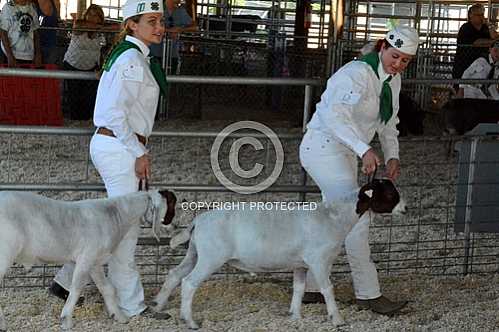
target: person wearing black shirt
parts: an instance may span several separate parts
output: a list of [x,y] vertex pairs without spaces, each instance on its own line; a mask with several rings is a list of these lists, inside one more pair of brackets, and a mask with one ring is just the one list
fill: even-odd
[[[492,26],[488,26],[484,16],[484,7],[480,4],[473,4],[468,11],[468,22],[462,25],[458,33],[457,42],[457,47],[452,74],[453,78],[461,78],[465,70],[478,58],[483,56],[487,56],[489,48],[495,40],[499,38],[499,36]],[[456,84],[456,90],[458,87]]]

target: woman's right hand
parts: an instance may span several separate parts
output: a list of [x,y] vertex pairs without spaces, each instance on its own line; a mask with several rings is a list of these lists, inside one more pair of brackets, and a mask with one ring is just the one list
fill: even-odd
[[135,169],[136,175],[139,179],[143,179],[150,178],[150,173],[151,173],[150,169],[151,165],[149,156],[148,154],[144,154],[144,155],[136,159],[135,165]]
[[381,165],[381,161],[379,157],[377,155],[371,147],[362,157],[362,172],[366,174],[366,175],[370,175],[375,171],[377,167]]

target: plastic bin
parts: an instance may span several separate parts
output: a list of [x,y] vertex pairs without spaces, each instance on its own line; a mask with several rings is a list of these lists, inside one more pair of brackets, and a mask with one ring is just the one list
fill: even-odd
[[[0,79],[0,123],[14,125],[38,125],[63,126],[63,117],[61,109],[60,80],[56,79],[12,76],[2,76]],[[56,65],[50,64],[45,64],[42,69],[53,70],[59,69]],[[19,65],[18,68],[25,68],[34,69],[35,65]],[[6,67],[6,64],[0,64],[0,67]]]
[[[456,149],[459,153],[458,182],[456,196],[455,225],[455,232],[480,232],[499,233],[499,124],[489,124],[481,123],[464,136],[475,136],[458,143]],[[467,231],[466,224],[470,227]]]

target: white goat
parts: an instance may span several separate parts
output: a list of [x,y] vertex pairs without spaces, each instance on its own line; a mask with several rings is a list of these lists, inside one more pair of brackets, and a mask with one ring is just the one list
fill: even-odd
[[[159,239],[161,222],[169,225],[174,215],[175,196],[169,191],[144,191],[113,198],[85,200],[72,202],[59,201],[26,192],[0,192],[0,281],[14,261],[29,268],[34,264],[45,263],[61,263],[76,262],[70,292],[61,314],[61,328],[66,329],[72,328],[72,314],[87,275],[90,275],[103,297],[109,314],[120,323],[127,323],[127,317],[118,307],[115,289],[105,276],[103,266],[121,241],[132,227],[138,227],[142,219],[151,224],[155,236]],[[0,331],[7,328],[3,313],[0,307]]]
[[182,262],[168,274],[168,277],[154,301],[157,305],[152,309],[159,312],[165,307],[174,288],[181,282],[181,318],[185,320],[190,328],[195,329],[199,327],[192,317],[192,301],[194,293],[201,283],[225,263],[249,272],[294,271],[293,294],[290,310],[293,319],[299,319],[302,299],[304,292],[307,269],[311,271],[326,301],[328,315],[334,325],[343,324],[343,320],[338,311],[329,277],[331,267],[341,248],[347,235],[362,214],[369,210],[378,213],[405,213],[405,206],[392,182],[388,180],[374,180],[351,195],[348,201],[335,203],[327,206],[321,204],[316,211],[257,211],[253,210],[231,211],[214,210],[202,214],[195,218],[191,226],[172,239],[169,245],[173,248],[190,239],[188,250]]

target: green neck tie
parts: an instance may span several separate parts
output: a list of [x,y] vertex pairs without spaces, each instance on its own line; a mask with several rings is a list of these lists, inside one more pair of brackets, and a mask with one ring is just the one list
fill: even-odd
[[[114,47],[110,54],[107,58],[103,66],[103,71],[109,71],[112,66],[116,60],[122,53],[131,48],[135,49],[142,53],[141,49],[135,44],[126,40],[124,40]],[[162,95],[166,97],[167,89],[167,83],[165,75],[163,71],[159,62],[156,58],[152,57],[150,60],[150,69],[153,75],[161,90]]]
[[[389,84],[392,78],[391,74],[383,83],[380,98],[380,107],[379,112],[382,123],[383,122],[386,124],[391,118],[393,113],[392,98],[392,92],[391,88]],[[371,67],[379,80],[378,68],[379,64],[379,58],[378,53],[374,52],[368,54],[364,56],[358,60],[366,63],[371,66]]]

